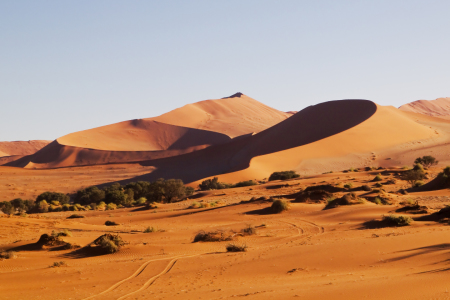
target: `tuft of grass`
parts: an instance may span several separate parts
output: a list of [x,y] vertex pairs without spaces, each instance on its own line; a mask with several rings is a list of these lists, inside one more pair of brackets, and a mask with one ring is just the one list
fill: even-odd
[[382,181],[383,180],[380,174],[379,174],[375,176],[373,180],[374,181]]
[[58,262],[54,262],[53,265],[50,266],[50,268],[62,267],[67,266],[66,262],[64,261],[60,261]]
[[120,250],[120,249],[125,243],[122,238],[118,235],[109,234],[105,234],[97,238],[93,243],[93,244],[100,247],[104,252],[109,253],[114,253]]
[[221,231],[211,231],[213,232],[200,231],[194,238],[193,242],[212,242],[229,241],[233,238],[229,235],[225,234],[225,232]]
[[154,227],[151,226],[147,227],[144,231],[144,233],[151,233],[156,232],[158,231],[157,227]]
[[284,200],[276,199],[278,200],[274,200],[272,205],[271,208],[275,213],[280,213],[284,211],[286,211],[290,209],[290,203]]
[[399,216],[394,215],[390,214],[392,215],[383,216],[383,221],[387,224],[391,226],[406,226],[410,225],[412,221],[413,221],[411,217],[401,215]]
[[247,227],[241,230],[244,235],[253,235],[257,234],[257,231],[255,227],[249,224],[248,226],[247,224]]
[[226,246],[227,253],[228,252],[246,252],[248,247],[246,244],[241,244],[231,243]]
[[382,186],[383,188],[383,184],[379,182],[378,181],[375,185],[375,187],[381,188]]
[[105,222],[105,225],[108,226],[114,226],[121,225],[113,221],[109,221],[109,220]]
[[52,236],[57,237],[62,236],[66,236],[71,237],[72,235],[72,233],[67,229],[63,229],[63,230],[58,232],[54,231],[52,231]]
[[15,251],[2,251],[4,252],[0,252],[0,259],[13,259],[17,258],[17,255]]
[[344,185],[344,188],[349,189],[350,189],[354,186],[353,185],[352,183],[348,183]]
[[373,202],[378,205],[382,205],[382,202],[380,198],[379,197],[375,197],[374,201]]
[[425,184],[425,182],[421,180],[419,180],[415,182],[414,187],[419,187]]

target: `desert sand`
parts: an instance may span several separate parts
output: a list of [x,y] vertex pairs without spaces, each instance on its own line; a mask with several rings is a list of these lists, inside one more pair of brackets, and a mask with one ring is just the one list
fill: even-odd
[[[233,183],[255,179],[259,184],[246,187],[201,191],[179,202],[104,211],[76,211],[85,218],[69,219],[72,211],[9,216],[0,214],[0,251],[15,251],[16,258],[0,260],[0,299],[290,299],[450,299],[448,273],[450,227],[448,218],[433,218],[439,210],[450,204],[450,189],[429,190],[412,188],[401,176],[418,156],[433,155],[440,163],[428,169],[425,183],[432,182],[450,161],[450,120],[419,110],[381,106],[369,100],[343,100],[326,102],[288,113],[281,112],[239,93],[229,97],[190,104],[158,117],[128,121],[70,134],[57,139],[33,154],[22,154],[15,160],[0,161],[0,197],[1,201],[17,198],[32,199],[46,190],[71,194],[80,189],[95,185],[104,186],[114,182],[125,183],[142,180],[153,181],[159,178],[178,178],[195,188],[205,179],[216,177],[223,182]],[[360,200],[357,204],[328,208],[325,200],[301,202],[299,197],[315,186],[333,191],[326,197],[339,199],[352,191]],[[89,244],[105,233],[119,234],[126,243],[118,252],[111,254],[93,252]],[[80,245],[79,249],[66,249],[56,246],[41,247],[38,242],[41,235],[68,229],[72,235],[63,237],[65,242]],[[201,231],[227,233],[231,241],[194,242],[195,236]],[[388,226],[380,220],[390,214],[408,216],[413,220],[409,226]],[[273,171],[295,170],[302,176],[297,179],[266,181]],[[269,209],[274,200],[288,201],[290,209],[278,214]],[[245,252],[227,252],[226,247],[230,243],[248,246]],[[425,209],[421,211],[404,210],[408,204],[416,202]],[[375,204],[375,197],[382,197],[389,205]],[[118,226],[105,226],[105,221],[115,221]],[[251,226],[254,235],[241,230]],[[362,185],[368,185],[373,191],[363,191]],[[373,181],[378,173],[382,178],[380,182]],[[148,227],[153,227],[155,232],[143,232]],[[63,265],[54,267],[54,263],[63,261]]]
[[413,112],[446,119],[450,119],[450,97],[444,97],[442,98],[438,98],[434,100],[419,100],[409,103],[403,105],[399,107],[400,110],[409,112]]

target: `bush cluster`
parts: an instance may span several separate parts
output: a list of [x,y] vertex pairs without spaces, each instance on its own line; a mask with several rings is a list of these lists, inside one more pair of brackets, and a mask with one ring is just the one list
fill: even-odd
[[218,177],[213,177],[212,179],[208,179],[204,180],[200,185],[199,183],[199,189],[203,191],[206,190],[215,190],[232,188],[250,186],[257,185],[256,181],[251,180],[239,182],[235,184],[226,183],[222,182],[219,182]]
[[272,173],[269,178],[269,181],[278,180],[285,180],[293,178],[297,178],[301,176],[294,171],[292,170],[289,171],[281,171]]

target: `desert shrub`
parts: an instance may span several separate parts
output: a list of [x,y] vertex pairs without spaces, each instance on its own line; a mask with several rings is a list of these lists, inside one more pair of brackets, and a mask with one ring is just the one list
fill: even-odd
[[196,190],[192,187],[188,186],[185,189],[185,196],[188,197],[193,195],[195,191]]
[[272,173],[269,178],[269,181],[278,180],[285,180],[293,178],[297,178],[301,176],[294,171],[292,170],[289,171],[281,171]]
[[406,226],[411,224],[412,220],[412,218],[407,216],[401,216],[403,215],[398,216],[394,215],[390,215],[386,216],[383,216],[383,222],[384,222],[389,226]]
[[419,187],[425,184],[424,181],[420,180],[419,180],[415,182],[414,187]]
[[5,202],[0,203],[0,208],[2,212],[9,215],[14,214],[16,210],[14,206],[8,201],[3,201]]
[[49,211],[49,206],[46,200],[43,200],[37,203],[38,212],[39,211],[41,213],[45,213]]
[[253,235],[257,234],[257,230],[254,226],[250,225],[246,225],[248,226],[241,230],[241,232],[245,235]]
[[136,205],[145,205],[147,201],[148,200],[144,197],[140,197],[136,202]]
[[380,198],[379,197],[375,197],[374,201],[373,202],[378,205],[382,205],[382,202]]
[[423,180],[425,177],[425,173],[424,175],[423,171],[417,170],[409,170],[405,172],[404,172],[401,178],[411,184],[411,187],[414,187],[417,181]]
[[49,247],[56,246],[60,246],[65,244],[65,243],[61,238],[60,236],[55,236],[47,234],[42,234],[40,237],[40,238],[37,243],[38,245],[42,247],[49,246]]
[[297,198],[296,196],[295,202],[315,203],[319,203],[324,201],[326,199],[332,197],[332,193],[329,192],[324,190],[308,190],[308,187],[305,191],[298,193]]
[[147,233],[157,232],[159,230],[155,227],[150,227],[150,226],[148,227],[142,232]]
[[253,186],[258,184],[256,182],[252,180],[247,180],[249,181],[242,181],[237,183],[232,186],[234,187],[238,187]]
[[110,190],[112,191],[107,191],[105,194],[105,203],[112,204],[120,204],[126,202],[127,197],[123,191],[121,190]]
[[69,211],[71,206],[68,204],[63,204],[62,206],[62,210],[65,211]]
[[63,229],[63,230],[58,232],[54,231],[52,231],[52,236],[54,237],[67,236],[71,237],[72,235],[72,233],[67,229]]
[[113,221],[107,220],[105,223],[106,226],[114,226],[121,225]]
[[213,177],[212,179],[208,179],[201,182],[203,183],[199,184],[199,189],[203,191],[204,190],[211,190],[224,189],[232,187],[232,185],[227,183],[220,182],[218,181],[218,177]]
[[353,185],[352,183],[348,183],[344,185],[344,188],[349,189],[350,189],[354,186]]
[[396,184],[397,182],[397,180],[392,178],[390,179],[385,183],[388,184]]
[[408,170],[411,168],[408,166],[403,166],[402,169],[404,170]]
[[66,218],[69,219],[82,218],[86,218],[84,217],[86,216],[77,214],[73,214],[68,217]]
[[105,210],[106,208],[106,203],[102,201],[97,205],[96,209],[97,207],[97,210]]
[[328,202],[325,208],[326,209],[332,208],[344,205],[351,205],[364,203],[364,200],[360,198],[359,199],[355,193],[349,193],[347,194],[346,194],[340,198],[334,199]]
[[272,211],[273,211],[276,213],[280,213],[284,211],[286,211],[290,209],[290,203],[284,200],[276,199],[278,200],[274,200],[271,207]]
[[369,185],[363,185],[362,187],[361,185],[361,189],[364,191],[365,191],[369,192],[373,190],[372,189]]
[[430,166],[436,165],[439,163],[436,159],[435,157],[431,156],[425,156],[417,158],[416,159],[414,162],[415,165],[420,164],[427,168],[432,167]]
[[425,172],[425,170],[422,164],[415,164],[412,170],[417,171],[419,171],[423,173]]
[[380,174],[379,174],[375,176],[373,180],[374,181],[382,181],[383,180]]
[[105,191],[101,190],[97,187],[96,186],[92,186],[78,191],[77,192],[74,198],[74,202],[77,203],[83,204],[98,203],[104,200],[105,198]]
[[227,234],[223,231],[213,231],[209,232],[203,231],[199,231],[194,238],[193,242],[213,242],[228,241],[232,240],[232,236],[231,236]]
[[120,249],[125,243],[122,238],[118,235],[108,234],[104,234],[95,240],[92,244],[93,244],[100,247],[104,252],[109,253],[114,253],[120,250]]
[[70,198],[69,196],[62,193],[52,192],[47,191],[37,196],[36,201],[36,203],[38,203],[44,200],[49,202],[54,201],[59,201],[60,204],[65,204],[69,203]]
[[187,208],[194,208],[192,209],[199,208],[206,208],[210,207],[210,204],[206,202],[202,202],[200,203],[195,201]]
[[0,252],[0,259],[13,259],[17,258],[17,255],[15,251],[2,251],[4,252]]
[[226,246],[227,253],[228,252],[243,252],[247,251],[248,246],[245,244],[241,244],[231,243]]
[[51,205],[56,206],[60,206],[61,205],[59,201],[55,200],[53,200],[52,202],[51,200]]
[[106,205],[106,210],[115,210],[117,207],[118,206],[114,203],[110,203]]
[[58,261],[60,262],[55,262],[50,266],[51,268],[62,267],[67,266],[66,262],[64,261]]
[[378,181],[375,185],[375,187],[379,188],[383,187],[383,184],[379,182]]

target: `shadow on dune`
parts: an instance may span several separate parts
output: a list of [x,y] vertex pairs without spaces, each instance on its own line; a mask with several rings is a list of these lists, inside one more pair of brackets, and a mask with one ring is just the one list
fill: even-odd
[[263,215],[276,214],[272,208],[270,207],[266,207],[266,208],[254,210],[246,212],[245,214],[250,215]]
[[212,146],[205,149],[173,157],[154,160],[140,163],[146,166],[153,166],[157,169],[151,173],[123,181],[126,182],[143,180],[148,181],[153,181],[159,178],[178,178],[186,182],[192,182],[200,179],[245,169],[249,167],[252,158],[309,144],[340,133],[358,125],[371,117],[377,110],[376,104],[367,100],[341,100],[327,102],[308,107],[289,118],[255,135],[248,135],[236,138],[230,142],[219,146]]
[[398,257],[386,260],[388,262],[392,262],[410,258],[417,256],[422,255],[439,252],[442,251],[446,250],[450,250],[450,243],[441,243],[443,244],[439,244],[423,247],[410,249],[396,252],[394,253],[408,253],[408,254]]
[[75,250],[71,252],[60,255],[61,258],[74,259],[78,259],[82,258],[99,256],[108,255],[103,250],[98,247],[91,247],[87,246]]

